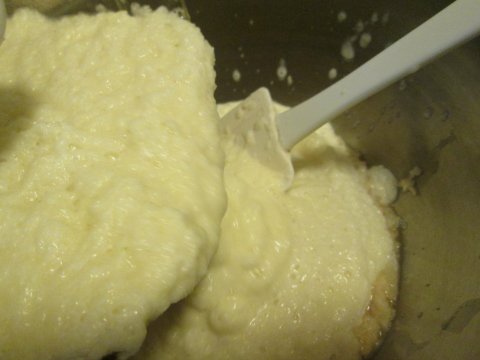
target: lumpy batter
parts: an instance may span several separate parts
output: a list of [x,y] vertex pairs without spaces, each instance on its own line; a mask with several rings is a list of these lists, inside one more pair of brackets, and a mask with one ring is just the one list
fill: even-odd
[[[296,174],[292,187],[285,192],[277,173],[258,163],[226,136],[221,139],[214,99],[213,51],[193,25],[163,10],[152,12],[143,7],[133,18],[125,13],[74,16],[53,21],[28,11],[18,12],[8,24],[7,38],[0,48],[0,288],[0,359],[97,359],[114,352],[122,359],[136,352],[144,338],[147,322],[163,313],[151,328],[137,359],[343,359],[357,359],[371,352],[391,321],[396,290],[397,265],[395,241],[396,221],[388,206],[396,197],[396,180],[384,167],[367,168],[328,125],[302,141],[292,152]],[[221,230],[219,246],[207,272],[208,264],[215,251]],[[194,291],[190,296],[164,312],[171,305]],[[228,208],[223,218],[227,190]]]
[[147,322],[161,314],[171,304],[186,296],[202,277],[217,246],[220,224],[225,208],[225,193],[222,179],[223,158],[218,131],[218,116],[213,95],[214,88],[213,51],[195,26],[162,9],[152,12],[144,9],[134,18],[124,12],[68,17],[53,21],[31,11],[20,11],[8,22],[6,38],[0,49],[0,359],[98,359],[109,353],[119,353],[121,358],[136,352],[144,338]]
[[[396,197],[396,182],[390,172],[382,167],[366,168],[335,133],[330,125],[326,125],[296,146],[292,153],[296,174],[292,187],[285,193],[278,178],[279,174],[261,165],[227,138],[222,139],[226,155],[225,184],[228,196],[228,208],[222,224],[220,245],[207,275],[186,300],[174,306],[151,326],[145,343],[137,359],[317,359],[357,359],[371,352],[393,317],[393,304],[396,294],[397,263],[395,242],[396,219],[386,206]],[[228,107],[220,107],[220,113],[226,113]]]

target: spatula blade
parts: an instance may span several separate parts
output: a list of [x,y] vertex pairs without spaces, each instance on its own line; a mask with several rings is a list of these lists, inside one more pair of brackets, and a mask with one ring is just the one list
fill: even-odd
[[282,146],[280,142],[276,122],[276,112],[268,89],[264,88],[260,88],[253,93],[223,117],[221,123],[221,129],[226,136],[231,136],[237,145],[245,148],[249,154],[263,164],[279,172],[283,184],[287,189],[293,181],[294,171],[290,155]]

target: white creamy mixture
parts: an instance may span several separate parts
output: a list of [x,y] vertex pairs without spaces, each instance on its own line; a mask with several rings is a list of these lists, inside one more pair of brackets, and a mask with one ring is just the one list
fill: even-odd
[[[161,9],[153,13],[142,8],[134,18],[124,13],[103,13],[93,17],[84,15],[53,21],[28,11],[18,12],[8,25],[7,38],[0,48],[0,324],[0,359],[98,359],[112,352],[123,358],[136,352],[145,336],[146,324],[193,291],[188,298],[172,307],[152,325],[138,359],[356,359],[371,352],[392,318],[396,287],[397,264],[395,243],[396,219],[387,207],[396,197],[396,180],[383,167],[366,168],[327,124],[292,150],[296,173],[293,186],[285,193],[276,173],[258,163],[228,138],[220,138],[214,98],[213,52],[195,26]],[[220,230],[220,244],[207,272],[208,264],[216,249]],[[227,190],[228,210],[223,218]]]
[[195,26],[163,10],[132,17],[123,12],[71,17],[53,21],[29,11],[19,11],[9,22],[5,41],[0,50],[0,359],[97,359],[114,351],[126,356],[139,349],[145,335],[147,322],[158,316],[171,304],[186,296],[205,273],[211,257],[216,249],[221,219],[225,209],[225,196],[222,178],[223,160],[218,131],[218,116],[213,95],[214,88],[213,51]]
[[[206,277],[186,300],[174,306],[150,327],[146,342],[137,359],[329,359],[358,359],[372,350],[378,342],[380,334],[388,328],[393,314],[392,306],[396,295],[397,260],[395,243],[396,219],[385,206],[396,197],[396,182],[390,172],[382,167],[366,168],[335,133],[330,125],[326,125],[294,148],[293,155],[296,173],[293,185],[287,193],[283,191],[277,174],[257,162],[227,138],[223,140],[226,154],[225,181],[228,197],[228,210],[223,220],[220,245]],[[220,114],[225,113],[230,106],[220,106]]]

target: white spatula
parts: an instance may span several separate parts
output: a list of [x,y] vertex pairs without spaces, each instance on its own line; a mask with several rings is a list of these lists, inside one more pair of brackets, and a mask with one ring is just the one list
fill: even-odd
[[243,102],[222,118],[222,130],[235,137],[237,142],[248,149],[258,160],[281,172],[285,178],[285,185],[288,187],[293,178],[293,169],[288,151],[297,143],[312,132],[345,111],[407,75],[416,71],[422,66],[449,50],[467,41],[480,33],[480,0],[457,0],[449,6],[347,76],[320,93],[288,111],[276,116],[268,89],[262,88],[253,93]]

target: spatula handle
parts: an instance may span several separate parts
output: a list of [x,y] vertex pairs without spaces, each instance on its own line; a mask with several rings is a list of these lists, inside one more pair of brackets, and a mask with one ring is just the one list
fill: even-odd
[[280,140],[285,149],[290,149],[303,138],[324,124],[355,105],[405,76],[414,72],[424,65],[445,52],[467,41],[480,33],[480,0],[457,0],[449,6],[344,78],[340,80],[319,94],[286,112],[277,116],[277,123]]

